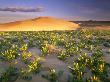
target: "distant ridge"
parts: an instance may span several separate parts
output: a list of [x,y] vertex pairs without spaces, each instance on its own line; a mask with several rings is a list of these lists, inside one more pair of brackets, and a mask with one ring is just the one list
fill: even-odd
[[0,24],[0,31],[46,31],[61,30],[75,30],[80,27],[79,26],[79,25],[75,23],[71,22],[61,19],[50,17],[39,17],[37,18],[32,19],[21,21],[12,22],[8,23]]

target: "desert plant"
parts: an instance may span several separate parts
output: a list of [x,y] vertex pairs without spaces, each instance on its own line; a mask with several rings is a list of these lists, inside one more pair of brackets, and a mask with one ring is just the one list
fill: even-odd
[[62,70],[61,70],[57,72],[56,71],[55,69],[50,69],[47,75],[43,75],[41,76],[51,81],[52,82],[59,82],[59,78],[62,76],[64,71]]
[[61,60],[65,61],[67,58],[68,57],[70,56],[68,55],[63,51],[61,51],[58,55],[57,57]]
[[14,82],[18,79],[19,75],[19,70],[17,68],[13,67],[9,67],[6,71],[6,72],[3,73],[0,78],[0,82]]

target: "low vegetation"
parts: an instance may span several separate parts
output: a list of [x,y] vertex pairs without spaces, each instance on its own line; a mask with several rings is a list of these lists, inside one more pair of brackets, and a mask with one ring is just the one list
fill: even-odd
[[[29,32],[0,32],[0,82],[14,82],[19,79],[27,80],[28,81],[32,80],[32,76],[37,74],[41,74],[43,67],[41,57],[45,58],[46,56],[53,55],[61,61],[65,63],[67,66],[69,72],[67,81],[70,82],[110,82],[110,62],[108,62],[105,58],[105,56],[110,55],[110,31],[105,30],[101,30],[83,29],[83,28],[78,30],[72,31],[55,31]],[[50,68],[47,72],[46,74],[40,75],[44,78],[51,82],[61,82],[60,77],[64,75],[63,72],[65,71],[57,71],[57,70],[53,68],[53,69]],[[32,54],[29,50],[29,48],[33,48],[34,47],[41,51],[41,54],[35,55]]]

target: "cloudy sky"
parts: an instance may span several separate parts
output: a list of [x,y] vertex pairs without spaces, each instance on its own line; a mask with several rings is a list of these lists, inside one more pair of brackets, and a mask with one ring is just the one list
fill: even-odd
[[12,21],[33,18],[40,16],[50,16],[59,18],[63,18],[69,20],[106,20],[110,21],[110,0],[0,0],[0,23],[2,23]]

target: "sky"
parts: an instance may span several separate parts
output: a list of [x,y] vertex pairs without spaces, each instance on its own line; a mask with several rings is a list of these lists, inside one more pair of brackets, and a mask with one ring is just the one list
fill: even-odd
[[27,19],[34,18],[41,16],[49,16],[54,17],[61,18],[69,20],[77,21],[88,20],[95,20],[106,21],[110,21],[110,0],[0,0],[0,23],[8,22],[12,21],[21,20]]

